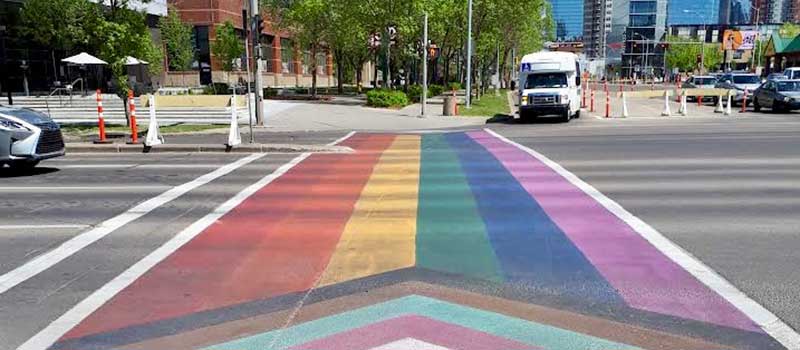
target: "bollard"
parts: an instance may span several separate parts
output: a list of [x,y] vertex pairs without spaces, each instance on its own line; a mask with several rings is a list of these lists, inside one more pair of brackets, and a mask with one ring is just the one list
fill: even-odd
[[702,106],[702,104],[703,96],[701,95],[696,97],[697,99],[697,104],[698,106]]
[[669,95],[668,90],[665,90],[664,95],[664,109],[661,114],[663,116],[671,116],[671,113],[669,103]]
[[135,103],[133,91],[129,89],[128,93],[128,97],[130,117],[129,121],[131,130],[131,141],[127,144],[138,144],[138,133],[135,108]]
[[[588,86],[589,85],[585,86],[585,87],[581,89],[582,93],[582,95],[581,108],[585,108],[587,107],[586,102],[586,88],[588,88]],[[587,83],[588,85],[588,81]]]
[[623,91],[622,96],[622,105],[623,109],[622,116],[623,118],[627,118],[629,115],[627,105],[627,101],[626,97],[627,93]]
[[610,95],[607,91],[606,96],[605,114],[605,118],[610,118]]
[[687,116],[688,114],[687,95],[686,97],[685,90],[681,97],[681,101],[679,110],[679,114],[683,116]]
[[96,96],[98,116],[99,141],[98,139],[93,143],[111,143],[107,140],[106,135],[104,121],[104,113],[102,101],[102,94],[100,89],[96,89]]
[[743,99],[741,107],[740,113],[744,113],[746,112],[747,100],[748,95],[748,91],[746,88],[744,91]]
[[149,150],[150,147],[157,145],[163,144],[165,139],[160,135],[159,126],[156,117],[156,112],[155,99],[152,94],[148,96],[149,112],[149,124],[146,137],[144,141],[145,149]]
[[714,113],[723,113],[724,111],[723,103],[722,98],[723,100],[722,96],[718,96],[717,99],[718,102],[716,107],[714,111]]
[[727,97],[727,105],[725,109],[724,115],[729,116],[732,114],[732,103],[731,96],[730,92],[728,92]]
[[231,99],[231,119],[229,131],[228,140],[226,144],[226,151],[230,151],[232,148],[241,144],[241,135],[239,129],[238,122],[237,105],[235,89],[233,95]]
[[591,90],[590,103],[590,112],[594,112],[595,110],[595,93],[594,89]]
[[676,85],[676,102],[680,102],[681,88],[681,82],[679,79]]

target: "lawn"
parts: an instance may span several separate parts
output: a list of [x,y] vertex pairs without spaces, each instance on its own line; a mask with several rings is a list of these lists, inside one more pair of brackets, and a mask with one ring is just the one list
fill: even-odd
[[472,104],[470,109],[468,109],[463,105],[459,105],[459,115],[466,116],[475,116],[492,117],[498,114],[504,115],[508,115],[510,112],[507,100],[507,96],[508,90],[500,90],[499,95],[496,96],[493,90],[489,90],[485,95],[481,96],[480,100],[473,99]]
[[[175,133],[182,133],[195,132],[216,129],[220,129],[228,127],[227,125],[219,124],[172,124],[172,125],[159,126],[159,130],[162,134]],[[61,128],[63,135],[78,136],[93,135],[98,133],[98,127],[95,125],[63,125]],[[113,125],[109,125],[105,128],[107,133],[112,132],[119,132],[130,133],[130,128],[125,126]],[[141,133],[147,130],[147,125],[139,125],[137,130]]]

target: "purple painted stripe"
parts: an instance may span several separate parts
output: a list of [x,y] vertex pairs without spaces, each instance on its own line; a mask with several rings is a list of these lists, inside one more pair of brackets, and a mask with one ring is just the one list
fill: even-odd
[[495,336],[491,334],[417,315],[408,315],[390,319],[292,347],[291,350],[315,350],[319,349],[334,350],[366,350],[405,338],[412,338],[436,345],[455,350],[533,350],[542,348]]
[[761,332],[760,328],[746,316],[716,293],[708,288],[650,244],[632,228],[588,195],[533,156],[484,132],[480,131],[467,134],[492,153],[508,170],[600,272],[622,296],[630,306],[639,309],[751,331]]

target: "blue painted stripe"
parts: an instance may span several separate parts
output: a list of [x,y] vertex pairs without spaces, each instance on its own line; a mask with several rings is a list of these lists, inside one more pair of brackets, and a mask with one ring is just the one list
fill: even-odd
[[609,340],[599,338],[552,326],[516,318],[496,313],[443,301],[423,296],[412,295],[400,298],[303,323],[288,328],[270,331],[207,347],[206,350],[254,350],[259,349],[280,350],[289,348],[400,316],[411,315],[423,316],[527,344],[541,346],[549,350],[586,350],[619,349],[634,350],[638,348]]
[[576,298],[583,301],[622,304],[622,299],[579,250],[547,215],[542,208],[491,153],[464,133],[453,133],[446,136],[450,145],[457,153],[471,189],[475,197],[496,255],[507,280],[522,284],[544,294],[560,298]]

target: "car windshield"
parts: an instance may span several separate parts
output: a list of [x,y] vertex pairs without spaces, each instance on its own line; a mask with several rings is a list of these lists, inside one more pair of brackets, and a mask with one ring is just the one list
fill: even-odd
[[736,84],[755,84],[760,83],[760,78],[756,75],[740,75],[736,76],[733,76],[733,83]]
[[541,73],[537,74],[532,74],[528,75],[526,82],[525,89],[546,88],[556,88],[567,87],[567,78],[565,73]]
[[800,91],[800,82],[778,82],[777,85],[777,90],[780,91],[784,92],[793,91]]
[[695,78],[694,80],[694,84],[697,85],[711,85],[715,83],[716,81],[716,79],[712,78]]
[[51,120],[49,117],[42,113],[33,110],[21,108],[14,108],[4,107],[0,106],[0,113],[9,115],[23,120],[29,123],[34,125],[39,124],[50,122]]

